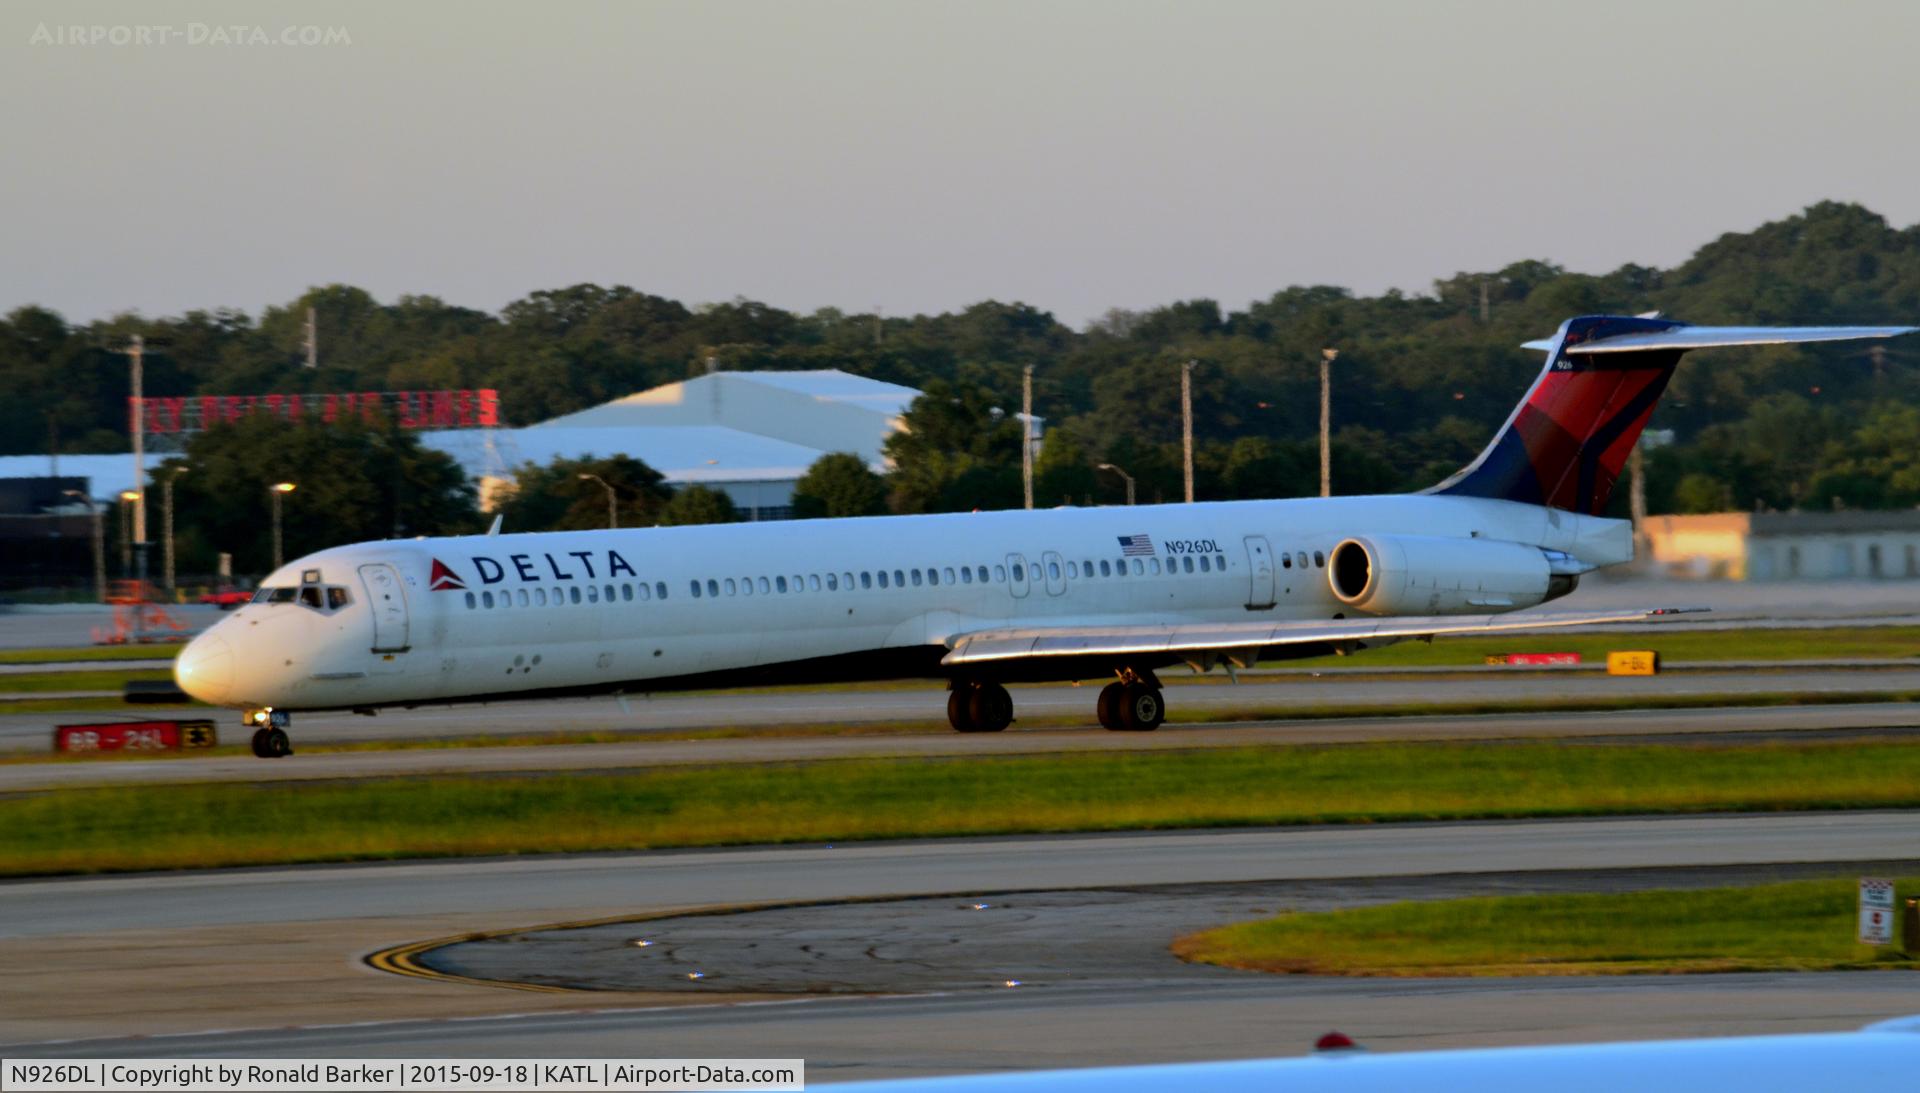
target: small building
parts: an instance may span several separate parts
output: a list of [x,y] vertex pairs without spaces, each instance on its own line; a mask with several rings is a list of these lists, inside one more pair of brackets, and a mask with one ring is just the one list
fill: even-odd
[[1920,510],[1789,513],[1730,513],[1650,517],[1641,529],[1655,570],[1666,576],[1760,581],[1817,579],[1920,579]]

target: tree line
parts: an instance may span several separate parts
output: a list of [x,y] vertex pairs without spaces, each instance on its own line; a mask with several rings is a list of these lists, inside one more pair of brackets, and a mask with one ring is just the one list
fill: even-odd
[[[1318,365],[1323,347],[1341,351],[1333,372],[1335,492],[1420,489],[1460,467],[1486,443],[1539,369],[1539,354],[1518,348],[1573,314],[1659,312],[1695,323],[1908,323],[1920,315],[1920,226],[1898,229],[1864,207],[1830,202],[1707,244],[1672,270],[1631,265],[1595,276],[1537,260],[1437,279],[1428,293],[1360,296],[1336,286],[1292,286],[1236,311],[1204,298],[1106,314],[1077,331],[1031,305],[987,301],[943,315],[893,316],[825,309],[802,315],[748,299],[695,307],[623,286],[580,285],[532,293],[494,315],[418,295],[383,304],[359,288],[331,284],[253,316],[232,308],[71,324],[44,307],[18,307],[0,322],[0,453],[126,450],[127,362],[111,350],[137,331],[160,346],[147,354],[146,391],[154,395],[496,387],[509,424],[528,424],[716,367],[731,369],[837,369],[922,389],[884,482],[851,484],[866,510],[914,512],[1018,506],[1021,372],[1033,366],[1036,412],[1049,421],[1036,472],[1036,503],[1118,503],[1126,486],[1104,463],[1131,474],[1142,503],[1181,497],[1178,378],[1181,362],[1193,360],[1197,494],[1203,498],[1283,497],[1317,492]],[[1920,492],[1920,348],[1899,343],[1720,350],[1685,362],[1650,425],[1674,441],[1648,453],[1648,496],[1653,511],[1912,506]],[[341,458],[342,502],[370,505],[382,534],[426,532],[478,519],[428,454],[380,459],[409,443],[388,429],[337,430],[335,439],[363,447]],[[529,529],[604,517],[605,493],[562,466],[523,479],[517,501]],[[668,519],[672,505],[724,517],[711,498],[682,501],[638,470],[610,466],[618,511],[636,523]],[[252,449],[256,463],[307,450],[281,425]],[[306,309],[318,314],[321,368],[303,368]],[[210,524],[210,541],[235,530]]]

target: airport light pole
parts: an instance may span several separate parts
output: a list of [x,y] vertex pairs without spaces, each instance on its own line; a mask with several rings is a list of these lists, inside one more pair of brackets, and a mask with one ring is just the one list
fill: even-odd
[[1183,425],[1183,461],[1185,501],[1190,504],[1194,502],[1193,443],[1191,390],[1191,373],[1197,361],[1189,360],[1182,364],[1181,381],[1181,402]]
[[1338,356],[1338,349],[1325,348],[1321,351],[1320,374],[1320,497],[1331,497],[1330,480],[1330,366]]
[[1022,468],[1024,508],[1029,510],[1033,509],[1032,392],[1033,364],[1027,364],[1023,370],[1023,399],[1021,420]]
[[1109,463],[1100,463],[1097,469],[1110,471],[1123,479],[1125,484],[1126,504],[1130,506],[1135,505],[1135,481],[1133,477],[1116,465]]
[[276,570],[283,564],[282,506],[282,497],[296,488],[296,484],[289,482],[279,482],[269,486],[272,511],[272,568]]
[[139,490],[123,490],[118,496],[121,503],[120,522],[122,578],[131,577],[133,568],[132,559],[133,532],[131,525],[132,514],[138,507],[141,496]]
[[97,602],[105,602],[106,594],[104,547],[104,536],[102,516],[98,506],[90,494],[82,490],[64,490],[63,495],[80,499],[86,504],[90,516],[93,563],[93,578]]
[[618,527],[617,514],[617,496],[615,490],[606,481],[596,474],[582,473],[577,476],[581,480],[591,480],[598,483],[605,490],[607,497],[609,529],[614,529]]
[[176,589],[175,541],[174,526],[173,491],[175,482],[179,476],[188,472],[190,468],[180,465],[162,481],[163,503],[163,576],[165,589],[171,595]]

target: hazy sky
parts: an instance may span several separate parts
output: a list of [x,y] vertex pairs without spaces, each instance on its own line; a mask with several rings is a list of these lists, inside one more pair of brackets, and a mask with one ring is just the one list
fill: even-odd
[[[1297,282],[1425,291],[1435,277],[1536,256],[1597,273],[1630,261],[1670,266],[1702,243],[1829,198],[1862,202],[1902,226],[1920,220],[1920,2],[1401,3],[1071,2],[360,4],[9,3],[0,4],[0,312],[34,301],[81,321],[130,308],[149,314],[286,302],[314,283],[352,282],[384,299],[417,292],[492,311],[529,291],[585,281],[623,284],[691,302],[746,296],[788,308],[934,312],[989,298],[1029,301],[1076,325],[1106,310],[1208,295],[1233,308]],[[208,41],[236,23],[276,38],[288,27],[342,28],[351,44],[284,45]],[[64,44],[76,25],[115,34],[171,26],[166,44]]]

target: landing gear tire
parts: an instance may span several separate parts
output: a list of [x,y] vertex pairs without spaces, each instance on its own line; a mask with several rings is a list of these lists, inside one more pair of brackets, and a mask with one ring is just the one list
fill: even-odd
[[283,728],[276,727],[261,727],[254,732],[251,739],[251,746],[254,756],[262,758],[280,758],[292,754],[290,738]]
[[1115,682],[1107,685],[1099,694],[1096,706],[1098,720],[1103,727],[1111,731],[1122,731],[1126,727],[1121,723],[1120,710],[1126,685],[1119,682]]
[[1161,691],[1157,688],[1141,683],[1122,684],[1122,693],[1117,712],[1120,729],[1131,731],[1154,731],[1164,722],[1165,709]]
[[1167,718],[1167,705],[1160,695],[1160,689],[1150,684],[1109,684],[1100,694],[1100,724],[1118,732],[1154,732]]
[[959,732],[998,732],[1008,727],[1013,721],[1013,707],[1011,697],[1002,685],[992,682],[956,682],[948,699],[949,722]]

